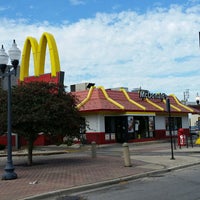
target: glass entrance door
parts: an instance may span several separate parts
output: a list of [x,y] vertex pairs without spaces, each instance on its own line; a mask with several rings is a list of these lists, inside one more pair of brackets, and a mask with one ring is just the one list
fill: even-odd
[[127,117],[121,116],[120,117],[116,117],[115,119],[116,133],[116,142],[123,143],[123,142],[127,142],[128,140],[128,132],[127,121]]

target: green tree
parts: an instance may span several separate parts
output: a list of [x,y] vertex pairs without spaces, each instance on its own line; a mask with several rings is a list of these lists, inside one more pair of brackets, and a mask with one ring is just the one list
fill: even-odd
[[[76,98],[69,93],[66,93],[63,85],[51,84],[43,82],[32,82],[30,83],[24,83],[18,86],[13,87],[12,92],[12,131],[23,137],[27,141],[28,147],[28,165],[32,165],[32,154],[34,143],[38,136],[38,134],[42,132],[51,136],[59,136],[80,137],[80,125],[84,122],[81,117],[79,112],[76,107]],[[3,124],[1,129],[5,130],[5,126]],[[5,124],[5,120],[1,122]]]

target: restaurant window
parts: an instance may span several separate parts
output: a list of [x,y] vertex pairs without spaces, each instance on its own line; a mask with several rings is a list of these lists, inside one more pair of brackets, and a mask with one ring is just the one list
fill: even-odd
[[107,134],[111,133],[110,134],[116,133],[116,139],[118,138],[122,138],[130,140],[133,139],[147,138],[151,138],[154,137],[155,127],[155,117],[153,116],[126,116],[128,117],[122,116],[124,117],[117,116],[113,117],[109,116],[106,116],[105,119],[105,133]]
[[115,133],[115,117],[105,117],[105,132],[108,133]]
[[[153,116],[133,116],[132,119],[134,125],[132,131],[133,132],[129,131],[129,138],[131,135],[131,139],[149,138],[154,137],[155,127],[155,117]],[[131,119],[131,116],[127,117],[130,119]],[[130,120],[127,121],[129,121],[129,125],[130,124]],[[130,127],[130,125],[128,126]]]
[[[176,131],[180,128],[182,128],[182,118],[180,117],[172,117],[170,118],[171,120],[171,129],[172,131]],[[166,117],[166,130],[169,131],[169,117]]]

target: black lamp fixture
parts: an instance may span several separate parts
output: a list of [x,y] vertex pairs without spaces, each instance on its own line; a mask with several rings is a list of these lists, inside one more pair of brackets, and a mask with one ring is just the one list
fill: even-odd
[[[13,42],[11,49],[8,52],[8,56],[2,44],[2,48],[0,50],[0,78],[4,78],[7,77],[8,83],[8,89],[7,94],[8,92],[7,103],[8,107],[7,114],[7,162],[5,168],[5,172],[2,177],[2,180],[10,180],[15,179],[17,178],[17,174],[14,172],[14,168],[12,158],[12,118],[11,99],[11,75],[15,75],[16,77],[17,69],[19,64],[19,60],[21,55],[21,52],[17,46],[17,45],[14,39]],[[8,60],[10,56],[11,64],[13,65],[8,65]]]
[[88,83],[87,86],[88,90],[89,89],[93,86],[95,86],[95,83]]
[[197,105],[199,105],[200,103],[200,98],[197,92],[196,101]]

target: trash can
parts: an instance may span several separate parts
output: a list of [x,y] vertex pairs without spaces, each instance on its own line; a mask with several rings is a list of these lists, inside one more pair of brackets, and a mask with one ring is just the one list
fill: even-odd
[[186,135],[184,133],[184,129],[180,128],[179,130],[178,128],[178,146],[186,146]]

